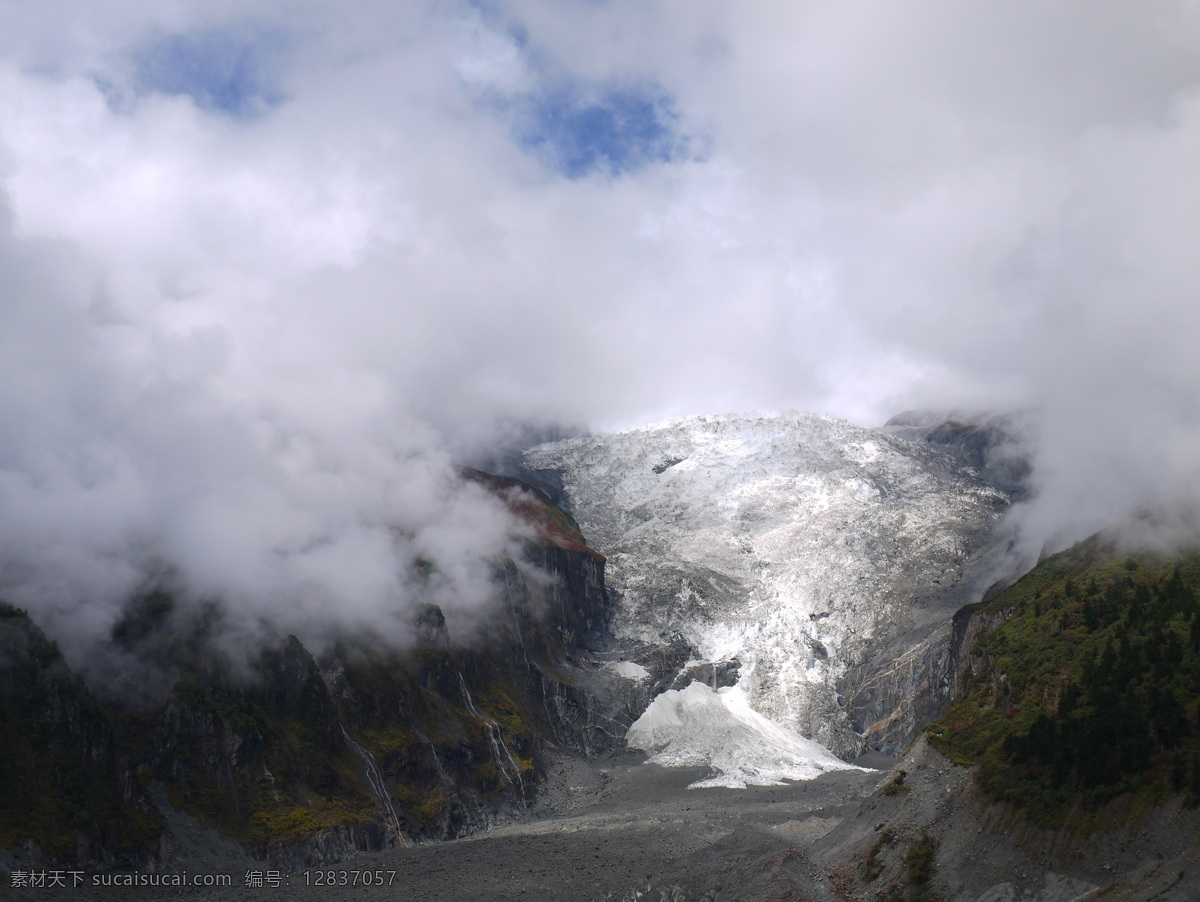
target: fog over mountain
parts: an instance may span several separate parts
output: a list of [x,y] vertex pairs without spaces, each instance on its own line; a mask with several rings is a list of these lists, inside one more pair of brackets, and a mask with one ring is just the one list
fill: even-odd
[[[487,562],[508,548],[514,527],[500,503],[456,478],[452,463],[485,457],[517,423],[583,423],[599,431],[685,414],[790,408],[876,425],[900,410],[1024,411],[1034,454],[1034,497],[1015,511],[1026,553],[1063,545],[1135,510],[1197,502],[1200,405],[1200,263],[1192,245],[1200,229],[1200,10],[1191,2],[914,2],[888,8],[862,3],[490,2],[381,4],[129,2],[114,6],[55,1],[0,8],[0,596],[26,607],[75,654],[112,625],[127,594],[167,571],[196,597],[233,599],[246,627],[318,632],[329,626],[396,621],[432,591],[452,616],[488,603]],[[412,569],[434,559],[442,582],[415,587]]]

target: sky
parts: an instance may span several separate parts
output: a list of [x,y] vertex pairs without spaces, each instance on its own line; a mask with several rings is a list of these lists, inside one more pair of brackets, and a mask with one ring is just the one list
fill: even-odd
[[739,2],[704,0],[505,0],[320,3],[48,0],[0,5],[0,503],[0,594],[35,611],[55,635],[103,634],[132,590],[169,569],[198,596],[236,599],[247,619],[295,628],[332,616],[350,627],[412,603],[415,561],[437,558],[445,605],[484,605],[487,561],[509,552],[513,525],[500,505],[454,479],[452,469],[527,423],[614,429],[679,415],[766,409],[808,409],[875,426],[905,408],[1027,413],[1038,495],[1019,512],[1028,547],[1058,547],[1147,505],[1175,505],[1162,517],[1186,520],[1200,493],[1200,303],[1200,178],[1200,5],[1192,0],[978,0]]

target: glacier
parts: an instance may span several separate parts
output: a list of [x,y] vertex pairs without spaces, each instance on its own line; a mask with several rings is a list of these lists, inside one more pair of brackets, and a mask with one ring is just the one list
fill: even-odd
[[[888,649],[907,648],[946,624],[978,578],[977,558],[1010,501],[1007,495],[943,450],[825,416],[784,412],[683,418],[538,446],[525,453],[525,468],[560,479],[565,501],[591,545],[607,557],[607,582],[616,599],[611,632],[621,639],[652,646],[684,639],[694,657],[688,664],[736,662],[736,696],[706,687],[728,712],[736,699],[783,730],[811,739],[849,759],[865,750],[864,725],[856,723],[844,695],[848,673],[887,659]],[[701,730],[706,718],[692,718],[692,728]]]
[[713,689],[697,681],[680,690],[668,690],[657,697],[627,732],[627,746],[650,753],[649,763],[667,766],[706,766],[717,772],[711,777],[692,783],[689,788],[744,788],[748,785],[776,785],[785,781],[806,780],[834,770],[859,769],[842,761],[818,743],[777,724],[752,709],[744,690],[737,686]]

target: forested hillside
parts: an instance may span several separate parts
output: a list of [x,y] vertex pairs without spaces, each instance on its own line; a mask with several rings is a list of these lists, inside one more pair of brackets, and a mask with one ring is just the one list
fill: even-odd
[[961,692],[939,723],[928,728],[935,746],[959,763],[977,764],[980,786],[993,797],[1017,803],[1039,825],[1087,829],[1105,820],[1104,805],[1123,796],[1135,809],[1181,792],[1189,806],[1200,805],[1200,719],[1200,552],[1174,557],[1120,552],[1112,542],[1097,536],[1047,560],[1007,590],[963,613],[1008,616],[970,650]]

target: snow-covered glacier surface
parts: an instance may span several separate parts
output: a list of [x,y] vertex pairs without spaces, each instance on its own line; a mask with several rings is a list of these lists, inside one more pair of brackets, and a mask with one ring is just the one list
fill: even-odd
[[694,417],[540,446],[525,453],[528,469],[559,471],[568,504],[592,546],[608,556],[607,582],[618,598],[612,632],[626,639],[659,645],[681,635],[699,662],[738,661],[738,687],[751,709],[785,729],[816,740],[843,757],[864,749],[839,694],[839,679],[901,634],[918,633],[936,619],[946,620],[946,599],[963,588],[967,560],[1007,504],[1007,498],[937,450],[824,416],[782,413]]
[[670,690],[659,695],[627,732],[628,746],[651,753],[648,762],[668,766],[710,766],[717,774],[692,784],[689,788],[725,787],[742,788],[748,785],[771,785],[787,780],[808,780],[830,771],[852,768],[820,744],[778,724],[753,710],[743,689],[737,686],[714,689],[695,681],[681,690]]

